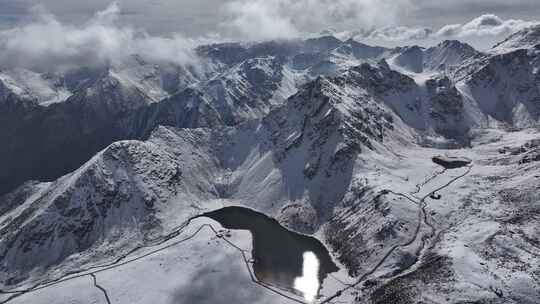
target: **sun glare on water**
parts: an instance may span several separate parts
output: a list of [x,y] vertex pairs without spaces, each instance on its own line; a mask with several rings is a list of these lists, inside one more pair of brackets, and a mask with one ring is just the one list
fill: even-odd
[[318,280],[319,266],[319,261],[317,257],[313,252],[308,251],[303,253],[303,267],[302,276],[296,278],[294,284],[294,288],[299,291],[302,292],[305,300],[311,302],[315,299],[318,293],[320,285]]

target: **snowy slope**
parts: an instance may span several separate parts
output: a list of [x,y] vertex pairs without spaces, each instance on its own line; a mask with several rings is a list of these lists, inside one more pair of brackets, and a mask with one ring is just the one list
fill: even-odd
[[[89,261],[100,261],[109,258],[110,249],[120,254],[142,243],[146,239],[170,229],[194,213],[200,200],[213,198],[217,196],[210,183],[215,166],[214,159],[208,156],[209,144],[203,144],[205,131],[197,130],[184,132],[182,137],[175,136],[169,130],[159,129],[153,139],[146,143],[134,141],[118,142],[99,153],[78,170],[51,183],[36,185],[38,193],[27,194],[33,188],[19,190],[20,195],[3,197],[2,206],[10,206],[2,212],[1,230],[3,235],[1,248],[3,283],[15,282],[29,274],[29,270],[37,274],[63,261],[68,266],[75,267]],[[14,204],[9,201],[22,196],[26,197],[25,201]],[[64,274],[69,268],[64,267],[56,275]],[[172,204],[172,200],[183,203],[180,205]]]
[[501,42],[495,45],[491,51],[496,53],[512,51],[518,49],[524,49],[535,48],[540,42],[540,25],[537,25],[517,32],[511,35]]
[[507,126],[520,128],[538,125],[539,116],[538,102],[540,98],[538,69],[540,65],[540,56],[534,45],[540,42],[537,35],[539,30],[536,26],[516,33],[497,46],[488,54],[480,57],[476,60],[466,62],[455,70],[454,77],[462,94],[475,103],[478,110],[476,112],[483,116],[483,125],[505,124]]
[[417,46],[399,47],[391,51],[386,57],[390,65],[394,66],[402,70],[406,73],[436,73],[447,74],[452,72],[457,66],[461,65],[470,60],[480,57],[482,53],[476,50],[466,43],[454,40],[445,40],[437,45],[426,49]]
[[419,138],[419,142],[425,141],[429,144],[434,144],[433,140],[452,145],[462,145],[467,143],[469,129],[475,125],[475,121],[469,117],[462,95],[458,92],[453,83],[446,77],[435,74],[421,75],[410,74],[406,75],[396,71],[383,60],[376,65],[364,64],[358,67],[353,68],[344,75],[357,81],[358,87],[363,88],[382,103],[386,104],[404,123],[410,127]]
[[[339,94],[332,80],[321,79],[292,98],[288,104],[271,112],[264,120],[253,125],[216,131],[202,129],[190,130],[158,128],[147,142],[129,141],[113,144],[75,172],[49,184],[30,184],[2,200],[10,207],[2,211],[1,228],[12,246],[3,247],[8,263],[3,266],[9,277],[26,277],[14,270],[39,265],[52,265],[49,279],[73,269],[110,260],[149,238],[166,234],[190,216],[223,205],[245,205],[275,216],[285,225],[299,231],[314,233],[327,243],[352,277],[340,272],[340,279],[352,283],[383,261],[366,284],[358,303],[384,303],[398,297],[407,303],[434,297],[443,302],[442,293],[463,301],[497,301],[502,291],[504,301],[512,303],[535,303],[539,281],[524,267],[535,264],[535,225],[538,209],[534,203],[535,173],[539,163],[529,156],[537,150],[538,134],[527,131],[516,134],[493,131],[476,135],[473,149],[442,150],[404,145],[396,123],[388,123],[382,140],[372,129],[379,128],[360,119],[365,111],[383,111]],[[158,257],[123,266],[123,271],[110,270],[98,274],[99,281],[119,303],[149,303],[145,293],[155,293],[158,288],[153,284],[140,285],[139,277],[147,273],[162,281],[175,273],[184,281],[196,275],[199,264],[190,260],[192,253],[208,261],[226,257],[232,266],[235,260],[228,250],[206,243],[211,236],[204,234],[194,244],[165,251]],[[439,153],[473,158],[473,167],[445,171],[426,160]],[[83,280],[63,283],[49,289],[68,294],[89,283]],[[160,289],[166,302],[175,291],[185,295],[192,284]],[[27,303],[39,303],[46,290],[20,297]],[[428,211],[426,221],[418,217],[418,200],[423,197]],[[33,279],[39,280],[42,267],[32,271]],[[427,198],[433,190],[442,195],[441,199]],[[355,292],[345,291],[339,296],[352,299]],[[78,301],[98,296],[79,293]],[[324,292],[325,298],[334,295],[335,287]],[[23,197],[22,206],[15,202],[13,197]],[[251,303],[241,296],[238,303]],[[146,292],[134,298],[141,287]],[[124,275],[126,284],[118,283]],[[282,299],[268,300],[279,304]],[[18,246],[28,246],[25,252]],[[517,206],[508,201],[521,202]],[[8,285],[18,282],[13,278]]]
[[98,151],[116,140],[123,138],[122,128],[114,126],[120,116],[153,103],[153,99],[138,87],[132,85],[130,81],[110,71],[105,71],[98,77],[87,82],[65,101],[47,106],[37,105],[34,99],[21,99],[11,96],[20,102],[5,102],[0,118],[3,125],[0,131],[0,139],[4,143],[0,153],[0,165],[3,169],[0,175],[0,193],[30,179],[52,180],[78,167]]
[[[109,301],[116,303],[279,303],[296,302],[252,282],[248,273],[250,237],[246,231],[221,232],[218,224],[208,220],[185,222],[193,216],[225,206],[245,206],[270,215],[292,230],[314,235],[326,245],[342,269],[324,281],[318,303],[538,303],[540,286],[538,249],[540,140],[536,127],[539,119],[539,58],[532,30],[525,30],[503,42],[504,50],[482,54],[462,43],[448,40],[432,48],[407,47],[390,50],[324,36],[304,41],[279,41],[259,43],[232,43],[204,46],[197,51],[208,59],[202,72],[183,68],[166,69],[136,59],[126,65],[98,71],[75,73],[66,84],[73,92],[66,101],[43,106],[12,78],[0,78],[0,107],[11,115],[0,120],[9,126],[0,130],[7,148],[2,150],[2,183],[17,179],[18,188],[0,197],[0,303],[87,303]],[[435,155],[471,160],[461,168],[446,169],[431,161]],[[39,169],[49,182],[27,181]],[[38,288],[32,286],[62,278],[69,278]],[[30,289],[5,295],[1,290]]]
[[400,48],[396,51],[396,55],[390,58],[392,65],[398,66],[406,71],[414,73],[422,73],[424,68],[424,49],[420,47],[415,46]]
[[[70,81],[66,83],[74,92],[66,101],[45,106],[19,106],[11,110],[4,109],[0,115],[0,121],[4,122],[0,136],[6,148],[0,150],[3,171],[0,175],[1,193],[29,179],[52,180],[78,167],[98,151],[116,140],[125,139],[145,138],[159,123],[181,127],[209,126],[219,124],[234,124],[246,119],[260,117],[269,111],[270,107],[281,102],[296,90],[296,76],[276,60],[268,60],[268,65],[258,65],[259,59],[254,59],[216,76],[213,81],[201,82],[199,87],[185,88],[195,85],[196,79],[190,70],[161,71],[157,66],[134,60],[135,64],[96,71],[86,71],[70,74]],[[7,87],[1,86],[2,96],[11,100],[8,106],[23,98],[26,103],[37,104],[36,99],[25,99],[14,93]],[[37,166],[45,159],[49,160],[46,166]],[[202,112],[201,118],[190,113]],[[178,114],[171,117],[170,112]]]
[[[63,101],[68,98],[71,94],[66,88],[61,85],[61,80],[59,75],[49,74],[42,74],[23,69],[15,69],[7,71],[0,71],[0,81],[5,89],[23,99],[34,100],[38,103],[45,105]],[[5,99],[5,92],[0,94],[0,99]]]
[[284,59],[279,57],[261,57],[247,60],[221,74],[214,77],[198,85],[197,89],[211,100],[212,105],[222,116],[224,121],[228,124],[235,124],[247,119],[259,118],[268,113],[271,107],[280,104],[291,95],[296,92],[296,76],[285,65]]
[[474,59],[482,55],[482,54],[469,45],[456,40],[446,40],[436,46],[425,49],[424,68],[428,70],[437,71],[443,71],[464,63],[465,61]]
[[[237,128],[220,130],[190,129],[174,131],[159,127],[147,142],[129,141],[112,144],[76,171],[48,184],[40,184],[18,190],[17,194],[4,197],[2,205],[11,206],[2,212],[2,270],[10,280],[3,283],[16,282],[31,270],[38,273],[61,262],[69,264],[60,273],[89,260],[100,260],[107,256],[104,250],[113,250],[119,253],[133,247],[148,235],[159,233],[177,225],[197,210],[200,203],[219,198],[226,198],[275,214],[284,213],[283,218],[291,227],[312,232],[331,214],[331,202],[337,202],[345,191],[355,156],[364,149],[386,150],[382,144],[385,137],[401,136],[394,125],[392,115],[360,92],[345,92],[336,87],[337,79],[330,80],[322,78],[307,85],[284,105],[272,111],[261,121],[250,122]],[[299,221],[295,211],[301,206],[314,210],[320,220]],[[22,196],[26,198],[24,202],[13,201]],[[42,257],[42,252],[48,252],[47,258]],[[24,255],[17,254],[23,249]]]

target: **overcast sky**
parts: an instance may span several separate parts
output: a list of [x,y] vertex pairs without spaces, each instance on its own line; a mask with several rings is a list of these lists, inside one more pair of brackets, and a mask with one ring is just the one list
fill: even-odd
[[261,40],[297,38],[332,28],[337,37],[344,39],[352,37],[368,43],[389,46],[417,44],[427,46],[446,39],[457,39],[467,42],[480,49],[486,49],[513,32],[537,24],[540,14],[540,0],[317,0],[121,0],[114,2],[110,0],[77,1],[55,0],[0,0],[0,66],[13,65],[26,65],[36,68],[54,63],[67,66],[81,61],[104,62],[132,53],[141,53],[156,60],[192,61],[192,55],[187,50],[197,43],[220,40]]
[[[315,0],[298,2],[319,2],[323,8],[326,3],[341,2],[347,8],[354,9],[354,3],[363,3],[367,5],[378,6],[382,3],[402,3],[408,10],[397,13],[394,20],[385,21],[390,25],[399,25],[440,27],[446,24],[463,23],[483,14],[494,14],[506,19],[517,19],[532,20],[540,16],[540,2],[536,0],[413,0],[406,1],[396,0],[390,1],[378,0],[366,1],[362,0],[336,1]],[[220,32],[220,23],[224,21],[229,13],[225,7],[232,2],[245,2],[232,0],[120,0],[120,5],[126,20],[153,32],[181,32],[187,35],[194,36],[204,35],[209,32]],[[74,1],[56,0],[0,0],[0,22],[4,27],[19,21],[23,20],[27,17],[29,8],[38,4],[42,5],[63,21],[74,22],[82,21],[93,15],[96,11],[104,9],[113,1],[109,0]],[[268,0],[264,2],[280,2],[285,3],[290,1],[282,1]],[[253,0],[248,2],[263,2]]]

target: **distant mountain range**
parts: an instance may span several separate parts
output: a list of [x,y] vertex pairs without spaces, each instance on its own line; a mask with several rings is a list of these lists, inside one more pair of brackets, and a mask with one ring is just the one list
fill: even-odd
[[[126,63],[96,68],[79,68],[59,73],[42,73],[21,69],[0,70],[0,277],[0,289],[7,289],[68,274],[82,265],[93,265],[130,251],[154,235],[163,234],[186,219],[212,207],[216,201],[251,207],[273,216],[290,229],[319,236],[352,278],[358,278],[388,252],[390,264],[383,264],[353,303],[536,303],[540,302],[539,247],[540,207],[538,203],[538,147],[534,130],[540,123],[540,26],[515,33],[485,53],[459,41],[445,41],[433,47],[408,46],[391,49],[325,36],[304,40],[214,44],[197,47],[201,66],[191,67],[149,63],[134,55]],[[436,154],[456,153],[473,158],[473,172],[437,171],[429,159]],[[430,200],[431,212],[417,211],[434,192],[442,193],[443,201]],[[444,189],[463,178],[470,178],[449,191]],[[420,217],[414,240],[406,244]],[[471,259],[479,263],[478,269],[467,266]]]

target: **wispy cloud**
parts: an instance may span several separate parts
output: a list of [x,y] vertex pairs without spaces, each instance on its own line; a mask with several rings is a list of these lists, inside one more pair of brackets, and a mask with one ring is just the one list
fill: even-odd
[[353,37],[382,42],[386,41],[394,43],[409,43],[447,39],[455,39],[474,40],[474,36],[496,41],[504,36],[539,23],[538,21],[529,21],[518,19],[504,19],[492,14],[485,14],[475,18],[464,24],[449,24],[436,29],[429,26],[400,26],[403,17],[407,12],[415,9],[417,2],[408,0],[233,0],[224,4],[226,19],[221,24],[221,34],[230,37],[252,40],[261,40],[302,37],[308,33],[313,33],[332,28],[337,37]]
[[[402,13],[414,7],[414,1],[410,0],[231,0],[216,6],[223,9],[220,30],[204,42],[226,39],[262,40],[303,37],[307,34],[331,28],[335,29],[336,36],[342,38],[373,39],[375,44],[390,41],[393,45],[447,39],[480,40],[490,36],[493,42],[502,37],[540,22],[515,19],[504,19],[492,14],[482,15],[466,23],[445,25],[440,28],[400,26]],[[6,30],[0,30],[0,68],[23,67],[38,70],[55,70],[78,66],[104,65],[122,61],[135,53],[150,62],[166,62],[184,65],[194,63],[198,60],[193,50],[195,46],[201,43],[201,38],[189,39],[179,34],[165,36],[153,35],[136,27],[124,25],[120,6],[114,2],[105,9],[94,14],[84,23],[76,25],[63,22],[39,6],[33,8],[31,17],[24,23]]]
[[429,28],[415,27],[398,26],[396,27],[387,27],[375,30],[370,32],[365,35],[366,38],[382,40],[393,41],[401,41],[418,40],[422,40],[428,38],[433,34],[433,30]]
[[[468,22],[463,24],[453,24],[442,26],[438,31],[428,27],[418,27],[396,26],[384,27],[369,31],[358,31],[351,35],[359,39],[370,39],[376,41],[387,41],[399,43],[408,43],[421,42],[426,40],[435,41],[446,39],[454,39],[473,40],[477,38],[486,39],[499,39],[505,36],[529,27],[540,24],[540,21],[530,21],[511,19],[504,19],[492,14],[486,14],[475,18]],[[336,35],[341,35],[341,32]]]
[[510,19],[505,20],[493,14],[486,14],[478,17],[465,24],[458,24],[446,25],[436,32],[436,35],[440,37],[456,37],[487,36],[507,35],[540,23],[539,21],[529,21]]
[[370,29],[398,23],[400,14],[410,7],[409,0],[234,0],[224,6],[227,13],[226,21],[222,23],[222,27],[226,29],[230,36],[253,40],[259,40],[297,37],[304,33],[320,31],[329,28],[334,28],[338,30],[359,29]]
[[63,23],[40,7],[33,7],[33,19],[25,24],[8,30],[0,31],[0,68],[21,67],[39,70],[49,70],[62,69],[77,66],[87,66],[100,65],[119,62],[134,54],[138,54],[144,59],[155,62],[164,61],[180,64],[191,64],[197,59],[192,50],[195,42],[178,35],[170,37],[153,36],[132,27],[119,25],[120,9],[118,3],[113,3],[104,10],[96,13],[92,18],[82,25],[76,26]]

